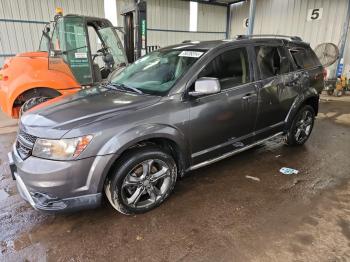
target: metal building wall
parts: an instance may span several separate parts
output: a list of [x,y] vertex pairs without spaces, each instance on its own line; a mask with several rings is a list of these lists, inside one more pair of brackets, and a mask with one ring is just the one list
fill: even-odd
[[[310,43],[313,48],[320,43],[327,42],[331,42],[338,45],[340,41],[344,21],[346,16],[348,0],[257,0],[254,30],[254,34],[273,34],[294,35],[302,37],[303,40]],[[248,17],[249,9],[249,1],[232,5],[231,9],[232,15],[231,32],[231,36],[238,34],[246,34],[246,29],[243,25],[244,19]],[[322,20],[312,21],[307,21],[307,11],[314,8],[323,8]],[[345,64],[350,64],[350,43],[348,38],[345,54]],[[345,66],[345,70],[349,71],[349,66]]]
[[56,7],[62,7],[65,14],[69,13],[103,17],[104,15],[103,0],[20,0],[0,0],[0,67],[3,63],[5,58],[16,54],[17,53],[28,51],[34,51],[38,49],[42,30],[45,24],[53,18]]
[[[205,40],[224,39],[226,31],[226,7],[203,4],[198,4],[198,32],[189,32],[189,21],[190,17],[189,10],[189,2],[177,0],[147,0],[147,44],[162,47],[174,44],[180,43],[185,40]],[[133,6],[135,0],[117,0],[118,26],[123,27],[124,25],[124,20],[122,15],[120,15],[123,11]]]
[[189,21],[190,17],[189,10],[189,2],[176,0],[147,0],[147,11],[148,45],[158,45],[162,47],[169,45],[180,43],[185,40],[204,40],[225,39],[226,21],[226,8],[221,6],[198,4],[198,32],[189,32]]
[[118,27],[123,27],[124,25],[124,17],[121,15],[120,14],[126,9],[130,7],[134,6],[135,1],[133,0],[116,0],[118,16],[117,18],[118,20]]

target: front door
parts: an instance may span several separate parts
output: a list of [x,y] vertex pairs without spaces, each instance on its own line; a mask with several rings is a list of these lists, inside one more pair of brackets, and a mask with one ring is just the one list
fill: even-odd
[[246,48],[236,48],[225,51],[218,55],[198,74],[198,78],[205,77],[214,77],[218,79],[221,85],[221,92],[216,94],[209,95],[198,98],[191,98],[190,119],[191,123],[190,126],[192,151],[193,165],[219,156],[223,154],[243,147],[251,141],[256,117],[257,105],[257,94],[255,84],[251,83],[250,65]]
[[74,76],[77,82],[81,85],[87,85],[93,83],[93,77],[91,65],[91,57],[86,30],[86,26],[83,17],[74,16],[59,17],[56,22],[51,41],[51,45],[49,55],[49,69],[62,72],[70,76]]

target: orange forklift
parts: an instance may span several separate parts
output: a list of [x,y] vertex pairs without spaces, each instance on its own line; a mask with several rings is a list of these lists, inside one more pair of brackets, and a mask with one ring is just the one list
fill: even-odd
[[61,95],[73,94],[83,88],[91,86],[106,80],[111,72],[128,64],[126,54],[116,30],[108,19],[74,15],[63,15],[61,9],[56,9],[56,14],[54,20],[46,25],[42,33],[39,51],[22,53],[6,60],[0,71],[0,104],[2,111],[11,117],[18,118],[20,114],[41,103]]

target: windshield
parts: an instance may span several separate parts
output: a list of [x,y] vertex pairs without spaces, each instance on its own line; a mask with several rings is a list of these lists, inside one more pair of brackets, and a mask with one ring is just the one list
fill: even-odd
[[146,94],[165,95],[173,86],[176,82],[199,58],[205,52],[199,51],[188,51],[176,50],[161,51],[155,51],[137,60],[111,79],[112,83],[136,88]]
[[126,61],[125,56],[123,52],[123,47],[121,43],[117,34],[113,28],[107,27],[108,28],[103,28],[99,30],[98,30],[103,41],[107,48],[108,48],[114,59],[114,62],[118,65],[122,64],[126,64]]

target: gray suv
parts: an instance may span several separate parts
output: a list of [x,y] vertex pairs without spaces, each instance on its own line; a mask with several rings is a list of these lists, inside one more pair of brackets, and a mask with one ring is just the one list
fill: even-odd
[[324,85],[323,68],[309,45],[297,37],[239,36],[232,40],[200,42],[189,42],[164,48],[148,54],[122,70],[113,74],[107,84],[86,89],[73,96],[56,98],[25,113],[20,120],[17,139],[9,156],[11,170],[20,193],[35,209],[54,212],[97,207],[105,194],[113,207],[124,214],[143,213],[161,204],[171,193],[178,178],[189,172],[248,149],[276,136],[285,135],[287,145],[303,145],[310,135],[318,109],[319,95]]

